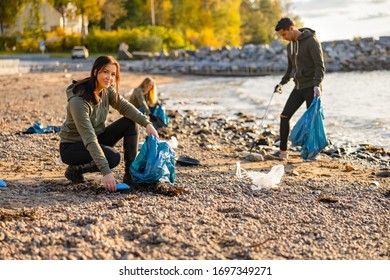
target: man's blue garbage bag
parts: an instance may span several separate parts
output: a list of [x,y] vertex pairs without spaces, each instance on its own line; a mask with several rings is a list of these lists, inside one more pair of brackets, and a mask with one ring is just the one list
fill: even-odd
[[302,147],[301,151],[301,155],[303,159],[309,160],[313,160],[329,143],[327,139],[323,123],[324,116],[320,98],[315,97],[312,102],[310,106],[307,110],[298,121],[295,125],[291,132],[290,138],[293,145],[300,146]]
[[130,167],[132,178],[135,183],[149,183],[166,182],[172,185],[174,184],[175,174],[175,153],[166,142],[159,142],[153,135],[149,135],[143,145],[139,153],[133,162]]
[[34,125],[23,131],[23,134],[34,134],[53,133],[57,133],[60,131],[60,127],[58,126],[49,126],[45,128],[40,122],[35,122]]

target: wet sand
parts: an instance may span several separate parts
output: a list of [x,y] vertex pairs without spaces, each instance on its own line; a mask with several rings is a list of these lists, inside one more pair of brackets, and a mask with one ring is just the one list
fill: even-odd
[[[205,119],[194,112],[177,113],[170,107],[170,127],[159,134],[168,139],[174,135],[178,140],[177,155],[194,157],[201,161],[201,165],[190,167],[177,164],[175,186],[186,192],[176,195],[152,189],[133,192],[107,193],[101,183],[100,174],[86,174],[87,184],[72,184],[64,178],[65,165],[57,162],[59,139],[58,134],[18,134],[39,120],[44,126],[61,125],[65,116],[66,97],[64,89],[74,79],[84,78],[88,73],[45,73],[41,74],[6,75],[0,76],[0,172],[0,178],[8,183],[8,188],[0,188],[0,259],[209,259],[296,259],[362,259],[377,260],[390,258],[390,179],[381,175],[388,170],[378,163],[356,158],[333,158],[322,154],[319,160],[312,162],[303,161],[295,150],[287,162],[271,161],[249,162],[243,153],[251,143],[239,137],[228,135],[223,120],[216,118]],[[285,173],[278,188],[253,190],[250,178],[236,178],[236,164],[239,160],[244,169],[267,173],[274,165],[284,164]],[[145,75],[122,73],[121,90],[122,95],[140,83]],[[202,77],[178,76],[155,76],[156,84],[169,83],[184,79],[202,79]],[[114,170],[115,178],[122,178],[124,165],[122,161]],[[120,116],[114,110],[109,114],[108,123]],[[121,143],[117,148],[122,151]]]

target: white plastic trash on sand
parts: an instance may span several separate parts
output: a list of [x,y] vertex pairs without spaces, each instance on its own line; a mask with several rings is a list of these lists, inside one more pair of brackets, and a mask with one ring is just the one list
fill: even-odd
[[178,146],[178,141],[176,137],[174,136],[172,136],[168,142],[167,140],[168,145],[173,149],[176,149]]
[[[166,142],[172,149],[176,149],[178,146],[178,141],[176,137],[174,136],[172,136],[169,141],[165,140],[161,140],[160,138],[159,142]],[[138,149],[139,151],[142,147],[144,143],[145,142],[140,142],[138,145]]]
[[242,178],[242,172],[241,172],[242,170],[240,164],[240,162],[237,162],[236,165],[236,175],[238,178]]
[[268,189],[277,187],[277,186],[280,182],[282,177],[284,174],[284,166],[280,164],[272,167],[269,173],[264,173],[256,171],[247,171],[241,168],[240,163],[241,162],[237,162],[236,173],[237,178],[241,178],[244,176],[251,178],[254,185],[252,186],[252,190],[258,190],[262,188],[268,188]]

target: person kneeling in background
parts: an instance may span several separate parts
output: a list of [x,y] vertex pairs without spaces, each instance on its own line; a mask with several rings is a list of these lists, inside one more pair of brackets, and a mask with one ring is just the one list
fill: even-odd
[[158,129],[162,127],[166,127],[168,124],[167,117],[165,113],[161,113],[161,110],[165,111],[164,110],[161,103],[158,99],[157,87],[155,81],[151,78],[147,76],[137,88],[135,88],[130,96],[129,101],[137,108],[146,115],[149,116],[150,120],[156,129]]
[[154,80],[148,77],[147,76],[137,88],[135,88],[130,97],[130,103],[131,103],[142,112],[146,115],[150,116],[152,114],[155,107],[158,103],[158,99],[156,85]]

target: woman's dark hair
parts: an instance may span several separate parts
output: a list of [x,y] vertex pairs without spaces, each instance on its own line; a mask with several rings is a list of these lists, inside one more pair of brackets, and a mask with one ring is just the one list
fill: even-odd
[[97,86],[97,75],[106,65],[111,64],[115,64],[117,71],[115,79],[116,100],[118,100],[118,92],[119,86],[118,88],[120,77],[120,66],[116,59],[111,56],[99,56],[95,61],[93,65],[92,69],[90,73],[90,77],[86,78],[75,83],[73,90],[74,95],[81,90],[84,91],[82,95],[83,99],[96,105],[99,101],[99,96],[94,92]]
[[290,26],[294,26],[294,22],[289,18],[284,18],[280,19],[275,28],[275,31],[284,30],[289,30]]

